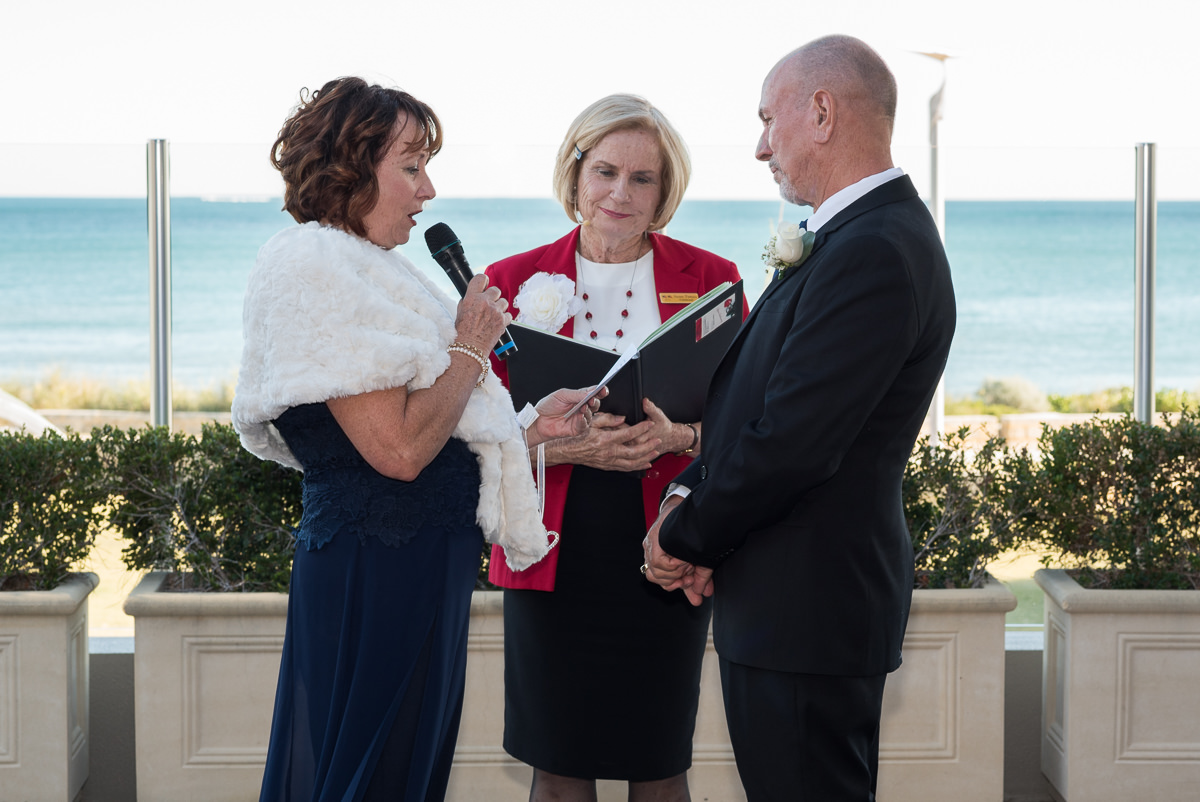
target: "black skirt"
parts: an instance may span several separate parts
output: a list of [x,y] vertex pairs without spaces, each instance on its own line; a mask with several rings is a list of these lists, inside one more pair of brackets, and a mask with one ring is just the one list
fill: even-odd
[[711,599],[694,608],[681,591],[667,593],[640,575],[645,527],[640,480],[630,474],[575,466],[569,487],[554,592],[506,589],[504,601],[505,641],[505,749],[509,754],[543,771],[576,778],[651,781],[679,775],[690,767],[701,670],[711,614]]

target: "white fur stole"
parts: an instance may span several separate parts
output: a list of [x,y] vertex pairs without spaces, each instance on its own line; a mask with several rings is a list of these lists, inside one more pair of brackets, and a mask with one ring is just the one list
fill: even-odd
[[[290,407],[402,386],[413,392],[430,386],[451,364],[447,346],[455,340],[455,304],[398,250],[386,250],[341,230],[311,222],[281,231],[262,247],[248,283],[243,312],[243,352],[231,418],[245,448],[259,457],[302,468],[271,422]],[[510,395],[493,373],[474,391],[454,432],[478,458],[481,482],[476,519],[488,541],[502,545],[511,569],[520,571],[544,557],[548,549],[548,538],[537,507],[537,496],[521,431],[517,423]]]

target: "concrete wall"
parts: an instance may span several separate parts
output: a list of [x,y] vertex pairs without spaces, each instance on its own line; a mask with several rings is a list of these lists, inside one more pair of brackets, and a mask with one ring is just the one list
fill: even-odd
[[1049,782],[1041,772],[1041,684],[1043,651],[1006,651],[1005,680],[1005,743],[1004,796],[1005,802],[1050,802],[1055,799]]
[[[112,654],[93,653],[90,657],[91,687],[91,752],[90,775],[75,802],[136,802],[133,668],[132,653]],[[1005,748],[1004,797],[1007,802],[1053,802],[1049,784],[1040,771],[1041,651],[1007,651],[1006,656]],[[693,798],[708,799],[702,788],[693,788]]]
[[92,653],[89,658],[90,668],[90,715],[91,737],[89,776],[77,798],[77,802],[134,802],[136,798],[136,780],[134,726],[134,678],[132,653]]

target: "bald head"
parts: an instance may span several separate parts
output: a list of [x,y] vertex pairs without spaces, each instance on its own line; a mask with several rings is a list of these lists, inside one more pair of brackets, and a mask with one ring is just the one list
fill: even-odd
[[817,208],[824,200],[852,183],[892,167],[890,148],[897,99],[896,82],[880,56],[862,41],[848,36],[827,36],[804,45],[779,61],[764,81],[759,111],[763,127],[755,157],[768,163],[784,197],[795,203],[807,203]]
[[772,71],[794,82],[799,100],[806,99],[819,89],[826,89],[843,103],[847,110],[866,123],[874,122],[885,127],[890,142],[897,102],[897,86],[893,75],[878,53],[859,39],[844,35],[830,35],[809,42],[782,59]]

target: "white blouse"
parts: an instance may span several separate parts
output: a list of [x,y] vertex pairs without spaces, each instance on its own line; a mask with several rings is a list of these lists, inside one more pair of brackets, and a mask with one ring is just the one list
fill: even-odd
[[[583,308],[574,318],[573,337],[576,341],[589,342],[604,348],[623,352],[631,343],[639,343],[662,323],[657,300],[653,269],[653,250],[633,262],[604,264],[593,262],[577,254],[576,296],[582,299],[585,292],[588,296]],[[628,308],[629,316],[624,318],[621,313]],[[593,340],[589,334],[594,330],[598,336]],[[585,318],[588,311],[593,315],[590,321]],[[617,330],[623,331],[623,336],[617,337]]]

